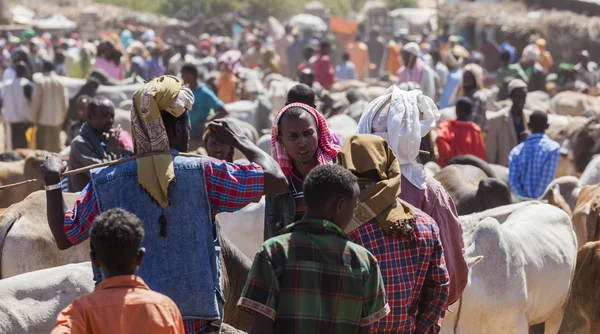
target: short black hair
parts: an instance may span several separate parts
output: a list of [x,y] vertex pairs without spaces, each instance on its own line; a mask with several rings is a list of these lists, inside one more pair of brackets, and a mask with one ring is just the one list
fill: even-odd
[[52,62],[47,60],[43,60],[43,72],[50,72],[55,70],[55,66]]
[[315,94],[309,86],[305,84],[298,84],[290,89],[287,95],[287,100],[286,104],[297,103],[302,103],[310,106],[316,108],[315,98]]
[[347,61],[350,60],[350,54],[346,51],[342,53],[342,59],[343,61]]
[[[292,107],[284,112],[284,114],[280,117],[277,125],[279,130],[279,134],[281,134],[281,125],[284,118],[295,117],[293,118],[298,118],[303,114],[308,112],[309,111],[301,107]],[[316,120],[315,119],[315,124],[317,124]]]
[[457,100],[456,105],[456,111],[459,112],[459,111],[464,112],[470,114],[472,113],[473,103],[472,99],[471,99],[467,97],[462,97]]
[[189,112],[187,111],[178,117],[177,117],[168,112],[160,112],[166,132],[171,134],[176,133],[176,129],[184,122],[189,122]]
[[320,48],[321,50],[326,49],[331,49],[331,43],[327,40],[322,40],[320,43]]
[[98,96],[93,98],[89,101],[87,108],[88,117],[93,114],[95,115],[99,109],[105,109],[103,108],[111,109],[115,110],[115,107],[112,101],[102,96]]
[[351,198],[354,194],[354,186],[357,181],[356,177],[349,171],[339,165],[333,164],[324,164],[316,167],[309,173],[304,182],[303,188],[304,196],[308,209],[315,208],[329,203],[331,199],[344,198]]
[[355,40],[360,42],[361,40],[362,42],[363,38],[361,34],[356,34],[355,39]]
[[23,61],[18,61],[15,67],[16,75],[17,77],[22,78],[27,77],[28,73],[28,69],[27,64]]
[[97,216],[92,227],[90,240],[92,249],[96,255],[96,259],[105,267],[114,272],[123,272],[129,270],[133,261],[137,256],[144,234],[143,222],[136,216],[129,212],[119,208],[115,208],[107,211]]
[[184,63],[186,64],[182,65],[181,70],[180,69],[181,74],[186,73],[188,73],[198,77],[199,75],[197,67],[193,64],[189,63]]
[[534,111],[531,115],[529,119],[529,124],[533,133],[544,133],[546,129],[548,122],[548,117],[546,113],[538,110],[539,111]]

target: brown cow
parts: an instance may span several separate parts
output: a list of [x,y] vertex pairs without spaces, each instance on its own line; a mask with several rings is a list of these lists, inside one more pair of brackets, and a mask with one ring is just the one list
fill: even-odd
[[573,228],[577,236],[578,246],[581,247],[587,242],[592,241],[598,241],[600,234],[600,185],[594,185],[592,186],[585,186],[581,189],[572,217]]
[[[6,162],[0,162],[0,186],[19,182],[31,179],[41,179],[42,175],[40,170],[40,166],[49,153],[45,151],[31,151],[22,161]],[[43,183],[33,183],[26,185],[0,190],[0,208],[5,208],[11,205],[19,202],[24,199],[30,194],[45,187]]]
[[578,334],[597,333],[600,329],[600,279],[600,241],[586,243],[578,252],[576,268],[571,288],[571,293],[561,328],[560,333]]

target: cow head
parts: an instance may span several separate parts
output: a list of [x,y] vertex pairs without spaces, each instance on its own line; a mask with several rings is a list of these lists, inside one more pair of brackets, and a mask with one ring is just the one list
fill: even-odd
[[585,125],[574,132],[569,141],[569,152],[572,153],[575,166],[577,172],[582,173],[594,155],[600,153],[600,115],[589,120]]
[[38,179],[43,177],[40,167],[43,163],[46,157],[52,153],[40,150],[36,150],[29,153],[24,159],[24,174],[28,179],[38,178]]
[[512,204],[512,195],[507,184],[500,180],[489,178],[483,178],[479,183],[476,198],[479,199],[480,211],[484,211],[490,209],[506,205]]

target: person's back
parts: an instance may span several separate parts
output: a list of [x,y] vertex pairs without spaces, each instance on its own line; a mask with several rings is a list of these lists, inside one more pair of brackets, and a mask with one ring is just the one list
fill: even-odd
[[362,40],[361,35],[356,35],[356,41],[348,45],[347,50],[350,56],[350,61],[356,66],[356,70],[358,78],[361,79],[365,76],[368,70],[370,64],[369,59],[368,47]]
[[400,191],[401,178],[400,167],[394,153],[384,139],[373,135],[357,135],[348,139],[339,155],[339,163],[348,169],[361,180],[360,205],[351,223],[345,230],[350,240],[366,248],[378,259],[391,309],[390,314],[373,325],[373,333],[387,332],[402,333],[435,333],[439,331],[438,320],[442,317],[448,296],[449,282],[438,227],[431,217],[397,198]]
[[389,313],[381,276],[375,257],[364,248],[349,241],[343,231],[352,218],[359,194],[356,178],[348,171],[337,165],[322,165],[314,168],[308,176],[304,185],[308,209],[303,220],[287,227],[279,235],[268,240],[260,247],[249,274],[246,286],[238,303],[245,310],[254,311],[254,321],[249,333],[341,333],[370,333],[371,325]]
[[57,322],[52,334],[83,333],[95,334],[102,333],[110,334],[131,333],[184,334],[184,329],[181,314],[173,301],[165,295],[152,291],[136,273],[137,269],[141,264],[145,251],[140,245],[144,236],[144,223],[134,215],[121,209],[112,209],[97,217],[91,236],[92,249],[91,254],[94,267],[100,268],[107,278],[97,286],[93,292],[76,299],[58,315]]
[[457,100],[456,107],[457,119],[441,122],[438,127],[438,135],[436,139],[436,143],[438,147],[439,155],[438,163],[443,168],[451,158],[460,155],[471,154],[485,160],[485,150],[480,127],[473,122],[473,101],[468,98],[464,97]]
[[547,120],[547,116],[544,112],[536,111],[530,117],[529,124],[532,134],[525,141],[518,145],[510,152],[508,165],[509,171],[509,182],[511,191],[520,196],[528,198],[539,198],[544,192],[550,182],[554,179],[560,155],[560,145],[548,137],[544,133],[548,126]]
[[358,79],[355,66],[350,60],[350,55],[345,51],[342,55],[342,62],[336,68],[336,78],[339,80],[353,80]]

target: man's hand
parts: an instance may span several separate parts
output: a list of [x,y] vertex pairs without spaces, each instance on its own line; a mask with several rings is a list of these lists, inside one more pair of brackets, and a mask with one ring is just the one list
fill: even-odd
[[107,142],[107,146],[109,150],[109,152],[114,153],[120,156],[122,153],[124,148],[121,144],[120,141],[120,137],[122,129],[123,128],[119,125],[115,128],[111,129],[111,130],[108,134]]
[[215,121],[208,124],[207,129],[213,133],[216,139],[219,143],[231,146],[236,147],[243,141],[248,140],[248,139],[243,133],[239,126],[232,121],[223,119]]
[[64,163],[58,154],[54,153],[47,156],[44,162],[41,166],[41,169],[46,186],[47,185],[52,185],[60,183],[61,178],[62,174],[66,169],[66,163]]

